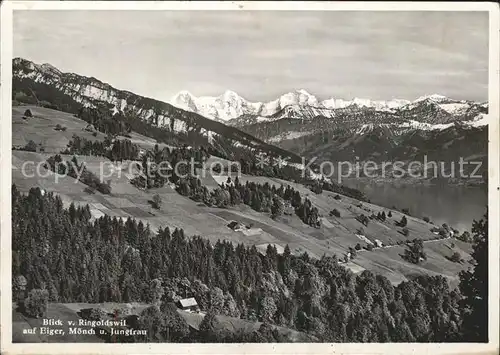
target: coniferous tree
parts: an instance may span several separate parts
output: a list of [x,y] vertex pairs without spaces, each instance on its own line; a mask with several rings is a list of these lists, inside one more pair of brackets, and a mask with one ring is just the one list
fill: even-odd
[[259,212],[261,211],[262,204],[261,199],[258,192],[257,192],[252,195],[251,207],[256,211]]
[[460,275],[460,290],[464,297],[462,304],[464,311],[464,315],[462,331],[465,339],[472,342],[488,342],[488,216],[486,212],[482,220],[474,221],[472,231],[474,242],[472,256],[475,262],[473,270],[463,271]]
[[153,197],[152,203],[153,201],[153,207],[157,209],[159,209],[161,208],[161,204],[162,202],[161,197],[157,194],[156,193]]
[[284,204],[282,199],[278,196],[274,196],[273,201],[273,203],[271,209],[271,216],[273,219],[278,217],[282,215],[284,211]]
[[49,296],[49,292],[44,289],[32,289],[29,293],[27,297],[24,302],[24,310],[26,314],[32,317],[38,318],[42,317],[46,314],[48,305]]
[[220,341],[223,335],[221,329],[222,328],[219,321],[216,317],[216,313],[209,311],[204,317],[200,325],[199,331],[200,341],[205,342],[216,342]]
[[422,261],[427,259],[427,257],[424,251],[423,241],[421,239],[417,239],[412,243],[410,243],[404,253],[404,258],[408,261],[412,263],[417,264],[421,262]]

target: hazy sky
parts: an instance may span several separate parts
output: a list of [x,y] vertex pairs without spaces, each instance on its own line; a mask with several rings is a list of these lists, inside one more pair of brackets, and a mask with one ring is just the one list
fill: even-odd
[[293,12],[253,11],[14,11],[14,57],[20,56],[38,63],[49,63],[64,71],[95,77],[116,87],[161,100],[167,100],[182,89],[199,96],[216,96],[229,89],[252,101],[269,101],[284,93],[297,89],[305,89],[320,99],[330,98],[413,99],[425,94],[440,94],[459,99],[487,100],[488,66],[488,12],[369,12],[299,11]]

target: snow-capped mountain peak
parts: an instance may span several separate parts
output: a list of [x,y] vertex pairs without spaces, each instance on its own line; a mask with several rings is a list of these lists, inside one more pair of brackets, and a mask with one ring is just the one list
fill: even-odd
[[183,90],[179,92],[176,96],[183,97],[194,97],[194,95],[190,93],[190,92],[186,90]]
[[61,71],[56,68],[52,65],[47,63],[43,63],[45,64],[40,65],[39,69],[44,72],[49,73],[50,73],[56,76],[60,76],[62,73]]
[[238,98],[243,99],[235,92],[231,90],[227,90],[219,97],[230,98]]
[[295,91],[297,92],[297,93],[309,96],[312,96],[307,90],[303,89],[299,89]]
[[290,92],[281,96],[278,100],[280,109],[282,109],[289,105],[302,105],[317,106],[318,102],[317,98],[309,93],[305,89],[301,89],[293,92]]
[[278,98],[272,101],[266,103],[258,102],[250,102],[245,99],[235,92],[231,90],[227,90],[219,96],[205,96],[197,97],[185,90],[180,92],[169,100],[170,103],[178,107],[191,111],[196,112],[206,117],[221,121],[227,121],[246,114],[264,116],[268,116],[272,115],[288,106],[298,105],[303,106],[320,106],[317,98],[304,89],[300,89],[282,95]]
[[197,112],[197,106],[195,100],[196,100],[195,96],[190,93],[189,91],[185,90],[183,90],[176,95],[170,99],[170,103],[176,106],[189,111]]
[[[212,119],[220,121],[226,121],[233,118],[238,117],[246,113],[253,113],[253,108],[252,104],[248,102],[234,91],[228,90],[224,91],[220,96],[206,96],[196,97],[187,90],[183,90],[171,98],[168,102],[173,105],[189,111],[195,112]],[[248,111],[247,106],[251,107],[252,109]]]
[[380,111],[389,111],[403,106],[411,102],[410,101],[401,99],[393,99],[389,101],[381,101],[359,98],[356,97],[351,100],[337,99],[328,99],[321,102],[321,106],[325,108],[333,109],[344,108],[351,106],[364,107],[369,108],[373,108]]
[[422,96],[418,98],[413,102],[416,103],[423,101],[432,101],[438,103],[449,100],[446,96],[435,94],[431,94],[433,95],[428,95]]

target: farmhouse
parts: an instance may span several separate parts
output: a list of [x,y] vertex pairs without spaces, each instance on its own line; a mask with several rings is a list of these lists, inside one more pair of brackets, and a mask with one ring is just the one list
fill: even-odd
[[235,221],[231,221],[227,226],[233,230],[236,231],[243,231],[246,227],[242,224]]
[[200,308],[195,299],[196,298],[191,297],[191,298],[182,299],[177,302],[177,307],[182,310],[188,312],[199,312]]

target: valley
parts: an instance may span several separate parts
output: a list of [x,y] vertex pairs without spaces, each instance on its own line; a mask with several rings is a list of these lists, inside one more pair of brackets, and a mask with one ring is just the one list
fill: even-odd
[[[381,181],[412,184],[417,183],[434,184],[441,183],[453,185],[461,184],[480,185],[485,183],[487,168],[487,139],[488,133],[486,116],[480,115],[479,121],[458,121],[449,125],[439,126],[410,126],[392,123],[355,124],[351,120],[344,123],[318,117],[311,122],[289,119],[284,119],[269,123],[256,124],[243,127],[245,131],[304,157],[318,166],[325,162],[324,174],[335,181],[342,181],[341,175],[346,171],[332,170],[330,166],[337,167],[342,162],[358,163],[361,168],[366,164],[377,164],[376,168],[371,170]],[[400,162],[402,169],[406,171],[405,175],[398,175],[393,166],[396,162]],[[365,177],[362,170],[359,174],[355,172],[344,177]],[[385,162],[389,168],[384,171],[381,164]],[[424,164],[428,164],[426,175]],[[461,169],[460,164],[462,158],[464,163]],[[413,174],[414,180],[409,173]]]

